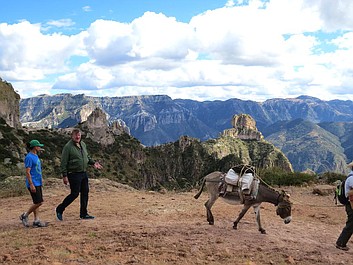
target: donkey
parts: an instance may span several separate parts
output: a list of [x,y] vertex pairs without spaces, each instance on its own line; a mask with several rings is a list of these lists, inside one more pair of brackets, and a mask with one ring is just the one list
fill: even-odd
[[[283,219],[285,224],[290,223],[292,218],[291,215],[291,210],[292,204],[289,200],[289,194],[287,194],[283,191],[279,192],[271,188],[266,185],[260,180],[258,192],[256,198],[252,199],[245,198],[243,201],[243,207],[238,217],[234,222],[233,229],[237,229],[237,226],[239,222],[246,213],[251,206],[253,207],[256,217],[256,221],[258,226],[258,230],[263,234],[266,234],[266,230],[262,227],[260,219],[260,206],[262,202],[267,202],[273,204],[277,206],[276,213]],[[207,220],[211,226],[214,224],[214,218],[211,209],[213,205],[220,195],[219,194],[219,187],[222,182],[224,182],[224,173],[217,171],[211,173],[204,177],[201,187],[197,194],[193,198],[198,199],[202,192],[205,185],[206,185],[209,196],[209,198],[205,204],[207,212]],[[239,194],[232,192],[220,197],[226,201],[228,204],[242,204]]]

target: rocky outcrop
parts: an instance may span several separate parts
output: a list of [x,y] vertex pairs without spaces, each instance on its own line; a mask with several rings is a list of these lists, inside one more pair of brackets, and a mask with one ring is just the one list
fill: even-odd
[[227,136],[234,137],[244,140],[256,140],[258,141],[263,140],[263,135],[258,130],[256,127],[256,122],[250,115],[246,114],[240,114],[238,115],[234,115],[231,121],[233,128],[224,130],[222,134],[223,136]]
[[14,89],[11,84],[5,81],[3,81],[0,77],[0,117],[3,118],[8,125],[15,128],[19,128],[21,127],[19,106],[20,98],[19,94],[14,91]]
[[123,121],[117,121],[113,122],[111,126],[109,126],[106,113],[97,107],[87,118],[86,122],[83,122],[81,126],[87,133],[86,137],[105,146],[113,144],[115,141],[115,135],[119,135],[123,133],[129,133],[129,129]]
[[130,130],[130,129],[123,120],[119,119],[117,120],[112,122],[110,126],[111,129],[114,135],[120,135],[124,133],[128,133],[126,134],[131,135]]

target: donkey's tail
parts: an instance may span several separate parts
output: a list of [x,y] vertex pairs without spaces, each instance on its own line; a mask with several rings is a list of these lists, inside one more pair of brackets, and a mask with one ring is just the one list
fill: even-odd
[[204,185],[205,187],[206,179],[207,178],[203,178],[203,180],[200,188],[197,194],[195,195],[194,196],[195,199],[198,199],[203,191]]

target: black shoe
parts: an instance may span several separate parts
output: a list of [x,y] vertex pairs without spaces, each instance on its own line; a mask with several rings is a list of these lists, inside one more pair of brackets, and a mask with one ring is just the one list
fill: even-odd
[[59,221],[63,221],[63,218],[62,213],[58,212],[56,208],[55,211],[56,215],[56,219]]
[[95,217],[88,214],[87,214],[83,216],[80,216],[80,219],[85,219],[86,220],[90,219],[94,219]]
[[337,248],[344,251],[348,251],[349,249],[349,247],[345,246],[343,246],[336,244],[336,248]]

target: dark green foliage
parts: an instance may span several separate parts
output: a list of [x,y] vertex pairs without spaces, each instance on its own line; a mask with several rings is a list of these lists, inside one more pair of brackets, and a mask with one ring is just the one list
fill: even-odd
[[242,164],[242,162],[241,158],[240,158],[234,154],[229,154],[231,155],[226,156],[219,161],[218,164],[219,171],[224,172],[226,172],[231,168],[236,165],[241,164]]
[[319,175],[319,180],[324,183],[330,184],[334,184],[337,180],[341,180],[341,181],[345,180],[347,176],[343,174],[334,172],[325,172]]
[[6,120],[4,118],[0,117],[0,125],[6,125]]
[[304,173],[296,172],[286,172],[280,169],[276,168],[272,168],[270,169],[260,170],[259,175],[263,180],[265,182],[270,185],[283,186],[297,186],[314,182],[317,180],[316,176],[314,175]]

